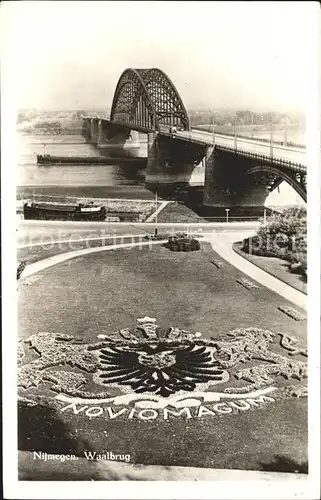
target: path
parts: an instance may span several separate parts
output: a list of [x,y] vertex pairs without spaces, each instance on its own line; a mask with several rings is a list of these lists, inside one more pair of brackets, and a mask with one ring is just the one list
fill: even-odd
[[[299,307],[306,310],[307,308],[307,296],[259,268],[239,255],[233,250],[232,245],[234,242],[252,235],[254,231],[248,230],[248,232],[244,231],[237,233],[236,231],[215,233],[203,233],[204,241],[209,241],[216,252],[223,258],[235,267],[255,280]],[[114,250],[120,248],[127,248],[157,244],[163,244],[165,240],[153,241],[108,245],[92,248],[88,248],[76,250],[49,257],[33,263],[27,266],[23,272],[21,278],[22,279],[42,270],[75,257],[106,250]],[[20,246],[20,248],[37,246],[44,243],[44,241]],[[74,241],[78,242],[96,239],[99,240],[103,237],[92,238],[81,238]],[[51,244],[64,242],[66,240],[60,240],[56,242],[50,241]]]
[[[248,225],[241,228],[231,224],[218,224],[215,228],[213,227],[211,233],[203,233],[204,241],[209,241],[216,252],[223,258],[235,267],[266,287],[280,295],[303,309],[307,310],[307,296],[259,268],[236,253],[232,248],[232,244],[249,236],[253,235],[254,231]],[[25,268],[21,278],[29,276],[37,272],[69,259],[91,253],[107,250],[113,250],[119,248],[128,248],[136,246],[143,246],[163,243],[165,241],[132,243],[124,244],[105,245],[99,247],[76,250],[53,256],[31,264]],[[85,236],[76,239],[77,242],[93,240],[103,240],[107,235],[96,237],[92,235],[86,238]],[[23,245],[19,245],[20,248],[37,246],[44,243],[43,238],[41,241],[29,242]],[[176,224],[163,224],[168,229],[177,226]],[[56,241],[63,242],[67,240],[63,238]],[[137,226],[144,227],[144,224],[134,224]],[[54,244],[55,242],[48,239],[48,243]],[[69,232],[68,241],[71,235]],[[50,228],[46,224],[46,229]],[[146,226],[149,228],[152,224]],[[185,225],[177,225],[182,227]]]
[[306,310],[307,308],[307,296],[259,268],[239,255],[233,250],[232,245],[235,242],[243,239],[254,234],[250,230],[247,236],[244,232],[238,234],[240,235],[224,233],[219,235],[211,234],[206,235],[206,240],[210,242],[214,250],[223,258],[235,267],[255,280],[299,307]]
[[82,249],[64,253],[52,256],[33,263],[27,266],[24,270],[22,274],[20,279],[23,279],[47,268],[63,262],[70,259],[81,256],[102,251],[119,249],[123,248],[127,248],[147,246],[161,244],[165,243],[168,240],[161,240],[157,241],[152,241],[133,243],[108,245],[99,247]]
[[160,205],[156,210],[156,211],[149,216],[145,221],[146,223],[153,222],[159,214],[171,201],[167,200],[164,200]]

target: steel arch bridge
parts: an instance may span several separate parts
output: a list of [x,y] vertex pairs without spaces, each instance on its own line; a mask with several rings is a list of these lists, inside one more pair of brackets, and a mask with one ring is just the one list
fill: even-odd
[[255,181],[260,182],[260,178],[265,178],[264,182],[268,185],[271,192],[280,185],[282,181],[286,181],[299,195],[307,203],[307,167],[298,163],[280,158],[272,158],[269,156],[240,149],[236,150],[223,146],[216,146],[216,152],[230,155],[235,157],[235,164],[238,164],[238,168],[246,178],[251,178]]
[[122,124],[137,130],[148,132],[156,131],[160,132],[165,128],[167,129],[172,126],[185,130],[190,130],[190,125],[189,118],[186,109],[180,96],[177,90],[172,82],[164,72],[157,68],[143,69],[136,69],[128,68],[121,75],[117,84],[113,100],[110,117],[110,121],[118,124]]
[[287,171],[279,167],[260,165],[250,168],[246,173],[246,175],[251,176],[258,174],[264,174],[269,177],[270,183],[270,189],[271,193],[282,181],[286,181],[299,195],[303,200],[303,201],[307,202],[307,196],[306,175],[298,172],[292,171]]

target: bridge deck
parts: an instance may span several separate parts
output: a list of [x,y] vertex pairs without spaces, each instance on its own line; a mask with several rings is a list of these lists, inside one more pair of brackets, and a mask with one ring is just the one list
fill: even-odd
[[[271,159],[271,152],[270,143],[263,143],[251,138],[243,138],[237,137],[237,145],[236,149],[239,154],[243,155],[249,153],[267,161],[269,159],[270,163],[281,164],[286,168],[304,173],[306,172],[306,148],[300,148],[289,147],[273,144],[272,162]],[[212,133],[197,129],[193,129],[189,131],[184,131],[180,130],[173,136],[166,127],[159,133],[162,135],[198,144],[209,145],[213,144],[213,137]],[[235,137],[219,134],[215,134],[215,145],[230,149],[235,150]],[[129,125],[131,124],[110,122],[108,118],[85,116],[84,119],[89,119],[93,118],[98,119],[147,133],[148,131],[140,127]]]
[[[302,167],[306,167],[306,149],[290,148],[278,145],[273,145],[273,159],[278,160],[292,162]],[[256,154],[270,157],[270,143],[261,143],[252,139],[237,138],[237,150],[247,151]],[[190,131],[177,131],[177,137],[178,137],[193,141],[202,142],[206,144],[213,144],[213,137],[211,133],[194,129]],[[228,147],[229,148],[234,149],[234,137],[216,134],[215,137],[215,144],[218,146]]]

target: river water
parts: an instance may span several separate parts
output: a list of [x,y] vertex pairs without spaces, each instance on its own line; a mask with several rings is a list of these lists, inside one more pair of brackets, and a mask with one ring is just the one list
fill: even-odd
[[82,136],[70,135],[49,136],[29,135],[18,134],[18,171],[17,180],[18,186],[101,186],[134,185],[141,184],[144,178],[142,171],[132,165],[128,165],[127,168],[116,165],[76,165],[45,166],[37,165],[37,154],[48,154],[62,156],[88,156],[97,157],[101,156],[99,150],[91,144],[86,143]]
[[[69,135],[50,136],[28,135],[18,134],[17,186],[20,191],[27,187],[46,189],[47,194],[51,186],[73,189],[82,187],[86,188],[90,187],[104,190],[103,196],[120,196],[124,198],[151,198],[155,195],[144,187],[144,171],[133,165],[120,166],[116,165],[87,165],[39,166],[36,158],[37,154],[44,154],[72,156],[101,156],[99,150],[94,146],[85,142],[83,136]],[[266,206],[280,206],[296,204],[302,205],[304,203],[291,187],[283,182],[279,188],[269,195],[266,202]],[[294,141],[294,137],[287,138]]]

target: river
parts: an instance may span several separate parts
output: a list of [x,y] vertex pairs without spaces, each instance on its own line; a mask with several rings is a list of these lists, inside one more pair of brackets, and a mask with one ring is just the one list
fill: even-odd
[[37,165],[37,154],[47,154],[63,156],[85,156],[100,157],[100,152],[93,145],[86,143],[82,136],[70,135],[51,136],[27,135],[18,134],[18,186],[100,186],[133,185],[142,184],[144,178],[142,173],[138,168],[131,165],[126,168],[123,168],[117,165],[77,165],[43,166]]
[[[130,165],[123,167],[116,165],[89,165],[38,166],[36,158],[37,154],[45,154],[75,156],[100,156],[99,150],[94,146],[85,142],[84,138],[80,135],[67,135],[51,136],[29,135],[17,134],[18,142],[17,183],[18,192],[24,197],[30,195],[31,190],[48,194],[60,194],[62,189],[66,196],[74,195],[79,196],[112,197],[152,199],[155,195],[144,187],[144,172],[136,166]],[[275,191],[267,198],[266,206],[280,206],[304,203],[289,185],[282,183],[279,189]]]

